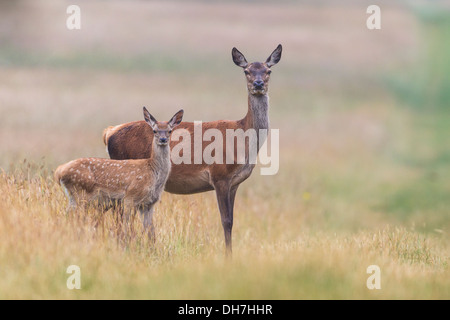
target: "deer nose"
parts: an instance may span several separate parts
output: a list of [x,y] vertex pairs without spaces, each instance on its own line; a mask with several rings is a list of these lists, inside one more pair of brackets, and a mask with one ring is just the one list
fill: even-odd
[[264,81],[260,80],[255,80],[253,84],[256,89],[261,89],[263,86],[264,85]]
[[164,137],[161,137],[159,140],[160,143],[165,144],[168,142],[168,139]]

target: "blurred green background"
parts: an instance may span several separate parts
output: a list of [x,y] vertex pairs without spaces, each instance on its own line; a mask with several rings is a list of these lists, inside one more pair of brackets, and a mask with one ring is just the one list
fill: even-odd
[[399,224],[425,232],[447,235],[450,230],[450,19],[449,1],[378,1],[381,11],[381,30],[367,30],[366,25],[368,1],[165,1],[75,1],[81,7],[81,30],[67,30],[66,25],[68,1],[0,1],[0,168],[11,172],[23,166],[24,158],[38,170],[49,172],[62,162],[85,156],[107,157],[101,137],[102,131],[106,126],[142,119],[141,108],[145,105],[159,118],[165,119],[181,107],[185,109],[185,121],[243,118],[247,110],[247,94],[242,70],[236,67],[231,60],[231,49],[236,46],[250,61],[265,60],[280,42],[284,49],[281,62],[273,68],[270,89],[271,107],[270,111],[271,127],[280,129],[280,172],[274,177],[255,174],[242,187],[242,204],[253,195],[269,200],[255,209],[263,213],[284,212],[292,223],[313,229],[352,230],[386,224]]

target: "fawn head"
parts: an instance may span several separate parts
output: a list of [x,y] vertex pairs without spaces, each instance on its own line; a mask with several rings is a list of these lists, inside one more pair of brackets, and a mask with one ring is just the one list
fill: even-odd
[[168,122],[162,121],[157,121],[149,112],[144,106],[143,110],[145,121],[149,124],[153,131],[154,135],[154,141],[157,145],[161,146],[165,146],[169,143],[172,130],[176,127],[181,123],[184,112],[183,110],[178,111]]
[[234,63],[238,66],[243,68],[246,78],[248,91],[253,95],[262,95],[267,93],[268,89],[268,84],[270,77],[271,72],[270,68],[281,60],[282,46],[278,45],[277,47],[267,59],[264,63],[256,62],[252,63],[248,63],[243,54],[235,48],[232,49],[232,56]]

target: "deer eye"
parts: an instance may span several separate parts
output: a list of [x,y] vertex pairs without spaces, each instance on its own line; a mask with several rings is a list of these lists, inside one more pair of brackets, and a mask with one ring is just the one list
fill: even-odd
[[169,130],[168,133],[171,134],[172,132],[172,130]]
[[268,69],[267,74],[270,75],[272,71],[270,69],[269,71]]
[[251,74],[248,72],[250,71],[245,70],[244,69],[244,74],[247,75]]
[[158,132],[155,130],[153,130],[153,133],[156,134]]

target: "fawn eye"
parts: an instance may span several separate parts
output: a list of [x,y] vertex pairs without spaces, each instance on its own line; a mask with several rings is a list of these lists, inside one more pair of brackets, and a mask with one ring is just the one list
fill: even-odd
[[244,69],[244,74],[247,75],[251,74],[248,72],[250,71],[245,70]]
[[156,134],[158,132],[155,130],[153,130],[153,133]]
[[172,132],[172,130],[169,130],[168,133],[171,134]]
[[269,71],[268,69],[267,74],[270,75],[272,71],[270,69]]

